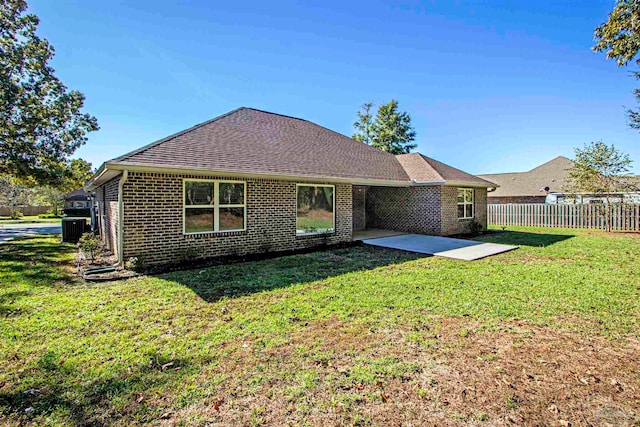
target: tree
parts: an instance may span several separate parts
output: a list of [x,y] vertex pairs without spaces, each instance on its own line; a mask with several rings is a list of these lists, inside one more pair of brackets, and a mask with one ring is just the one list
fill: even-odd
[[[626,66],[637,55],[640,48],[640,0],[619,0],[610,14],[607,21],[596,28],[594,32],[595,44],[592,49],[596,52],[606,52],[607,58],[616,60],[618,67]],[[627,109],[627,115],[630,127],[634,129],[640,129],[640,110]],[[634,89],[634,95],[636,100],[640,102],[640,89]],[[640,79],[640,72],[634,72],[635,79]],[[640,60],[636,60],[636,64],[640,65]]]
[[362,105],[361,110],[357,111],[358,120],[354,122],[353,125],[357,132],[352,135],[352,138],[368,145],[373,145],[373,116],[370,109],[373,107],[373,102],[367,102]]
[[38,200],[42,204],[50,207],[51,212],[55,215],[59,215],[61,210],[64,205],[65,197],[65,192],[56,187],[50,186],[43,186],[35,189],[35,193]]
[[5,174],[0,174],[0,206],[10,206],[12,214],[15,211],[17,206],[29,205],[32,204],[33,194],[33,189],[30,188],[9,175]]
[[92,164],[82,159],[73,159],[68,164],[65,171],[64,178],[61,185],[61,190],[68,192],[84,187],[85,183],[93,176]]
[[82,188],[87,180],[92,176],[92,169],[90,163],[82,159],[74,159],[67,164],[63,174],[62,180],[56,185],[51,185],[41,186],[36,189],[35,193],[40,201],[45,205],[50,206],[53,214],[58,215],[64,204],[65,198],[65,194],[77,189]]
[[629,169],[632,162],[628,155],[617,150],[614,145],[610,146],[601,141],[587,143],[582,149],[574,148],[575,154],[574,165],[569,171],[570,190],[577,193],[586,193],[603,195],[609,204],[611,193],[623,192],[629,189]]
[[365,103],[357,113],[358,119],[354,124],[356,131],[353,138],[392,154],[402,154],[411,152],[417,145],[412,143],[415,139],[416,133],[411,124],[411,116],[406,112],[399,112],[398,107],[398,102],[393,99],[386,104],[381,105],[378,109],[375,119],[372,119],[371,109],[374,103]]
[[77,91],[68,91],[65,85],[55,76],[53,68],[47,65],[54,55],[54,49],[46,39],[38,37],[36,30],[40,20],[34,14],[25,14],[28,4],[23,0],[3,0],[0,4],[0,173],[10,174],[17,178],[31,177],[40,185],[58,185],[64,178],[67,158],[87,140],[86,133],[99,129],[96,118],[81,112],[84,102],[84,95]]

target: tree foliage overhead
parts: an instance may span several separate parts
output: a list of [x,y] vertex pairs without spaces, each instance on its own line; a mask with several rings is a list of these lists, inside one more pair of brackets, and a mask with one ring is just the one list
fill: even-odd
[[569,171],[570,190],[576,193],[584,193],[601,194],[607,196],[613,193],[622,192],[629,190],[629,171],[632,161],[628,155],[616,149],[614,145],[610,146],[601,141],[588,143],[582,148],[575,148],[575,164]]
[[619,67],[627,65],[637,54],[640,49],[640,1],[636,0],[619,0],[613,10],[609,15],[607,21],[596,28],[594,32],[595,44],[592,49],[597,52],[606,52],[607,58],[616,60]]
[[19,178],[33,178],[39,184],[58,184],[64,180],[68,157],[87,140],[86,133],[98,130],[97,119],[81,112],[84,102],[84,95],[77,91],[68,91],[65,85],[54,75],[54,69],[48,64],[54,55],[54,49],[46,39],[38,37],[36,31],[39,20],[34,14],[26,14],[27,4],[24,0],[3,0],[0,4],[0,173],[7,173]]
[[[640,49],[640,0],[619,0],[610,14],[607,21],[596,28],[594,32],[595,44],[592,49],[596,52],[605,52],[607,58],[616,60],[618,67],[625,66],[636,57]],[[627,115],[630,127],[636,129],[640,129],[640,110],[627,109]],[[637,101],[640,102],[640,89],[634,89],[634,95]],[[640,79],[640,72],[634,72],[636,79]],[[635,64],[640,65],[640,59],[637,59]]]
[[357,113],[358,119],[354,124],[356,132],[352,137],[357,140],[392,154],[401,154],[410,153],[417,145],[412,143],[415,139],[416,133],[411,124],[411,116],[406,112],[400,112],[398,108],[398,102],[392,99],[390,102],[380,105],[374,120],[371,110],[374,103],[365,103]]

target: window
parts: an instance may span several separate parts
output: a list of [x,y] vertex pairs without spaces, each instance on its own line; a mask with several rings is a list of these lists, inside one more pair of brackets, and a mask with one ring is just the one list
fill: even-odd
[[320,234],[333,233],[335,220],[334,212],[335,196],[335,187],[331,185],[319,185],[297,184],[297,205],[296,228],[296,235]]
[[474,190],[469,188],[459,188],[458,191],[458,201],[457,199],[458,217],[460,219],[466,219],[473,218],[474,213],[473,210],[474,194]]
[[85,202],[79,201],[75,202],[76,209],[77,208],[84,208],[85,206]]
[[246,227],[246,187],[245,182],[204,180],[184,180],[184,234],[238,231],[244,231]]

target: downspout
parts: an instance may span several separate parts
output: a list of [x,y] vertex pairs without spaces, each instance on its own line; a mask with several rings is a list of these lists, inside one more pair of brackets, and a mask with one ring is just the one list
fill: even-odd
[[118,184],[118,265],[124,264],[123,254],[124,242],[124,238],[123,234],[124,228],[124,212],[123,189],[124,185],[128,177],[128,170],[124,170]]

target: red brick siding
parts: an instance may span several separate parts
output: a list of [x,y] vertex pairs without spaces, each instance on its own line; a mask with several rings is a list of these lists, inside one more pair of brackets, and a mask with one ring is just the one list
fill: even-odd
[[486,229],[487,225],[487,192],[485,188],[474,188],[474,218],[459,220],[457,216],[457,192],[460,187],[446,186],[441,186],[441,235],[447,235],[458,234],[468,232],[468,224],[474,220],[478,222]]
[[98,206],[98,222],[100,234],[106,246],[117,255],[118,245],[118,185],[120,177],[116,177],[99,187],[96,191],[96,196],[95,200]]
[[415,186],[413,187],[368,187],[366,195],[366,214],[367,228],[376,228],[415,233],[435,235],[440,234],[441,212],[440,186]]
[[222,177],[142,173],[130,173],[124,188],[124,260],[138,256],[144,264],[150,265],[176,262],[191,258],[207,258],[211,257],[307,248],[325,243],[337,243],[350,241],[352,234],[352,185],[336,185],[336,214],[335,233],[327,237],[316,236],[296,237],[296,183],[287,181],[250,179],[237,179],[246,181],[247,189],[247,230],[242,232],[188,235],[183,235],[183,178],[212,179],[226,179]]
[[366,228],[366,191],[367,187],[363,186],[353,186],[353,200],[352,204],[353,208],[353,230],[362,230]]

